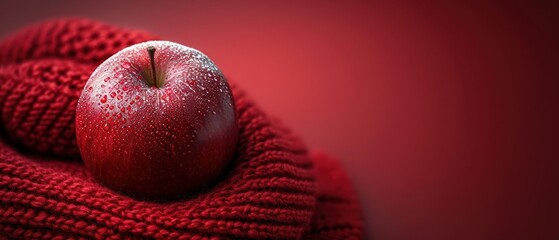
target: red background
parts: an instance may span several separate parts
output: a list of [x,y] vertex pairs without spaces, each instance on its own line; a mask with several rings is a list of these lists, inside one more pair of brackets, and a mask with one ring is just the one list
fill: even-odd
[[559,176],[558,85],[559,55],[558,6],[509,2],[505,5],[469,3],[426,4],[422,3],[347,3],[299,2],[285,3],[196,1],[177,3],[150,1],[120,2],[98,1],[86,3],[75,1],[58,1],[1,3],[0,36],[5,36],[27,24],[60,16],[83,16],[133,28],[145,29],[163,37],[201,50],[212,58],[227,76],[240,83],[267,112],[282,119],[305,139],[311,147],[325,150],[339,158],[352,179],[361,199],[368,238],[383,239],[559,239]]

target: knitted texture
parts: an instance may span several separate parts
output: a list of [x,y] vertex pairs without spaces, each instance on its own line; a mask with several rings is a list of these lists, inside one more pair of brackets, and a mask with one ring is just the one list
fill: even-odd
[[303,143],[290,131],[268,117],[233,83],[232,88],[238,114],[239,140],[234,161],[230,169],[216,185],[192,197],[174,202],[162,203],[139,201],[112,191],[98,184],[80,161],[70,161],[65,158],[79,158],[75,140],[74,117],[77,100],[88,77],[99,63],[124,47],[155,38],[148,34],[81,19],[63,19],[32,26],[0,43],[0,107],[3,135],[0,145],[0,237],[32,239],[108,239],[141,239],[145,238],[168,239],[360,239],[362,235],[362,223],[356,197],[346,176],[336,161],[322,154],[309,152]]

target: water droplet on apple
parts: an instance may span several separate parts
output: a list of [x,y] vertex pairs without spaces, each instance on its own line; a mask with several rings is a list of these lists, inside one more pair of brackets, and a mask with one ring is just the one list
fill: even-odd
[[105,131],[108,131],[110,129],[110,125],[107,123],[105,123],[105,125],[103,127]]
[[103,84],[101,84],[101,88],[104,88],[106,86]]
[[106,103],[107,101],[107,97],[108,96],[104,95],[103,96],[100,100],[101,103]]
[[197,83],[196,80],[190,80],[189,79],[188,84],[193,85],[195,85]]
[[104,82],[108,82],[110,79],[110,77],[106,77],[104,80]]
[[118,95],[117,98],[119,100],[120,100],[124,97],[122,95]]
[[110,95],[111,98],[114,98],[116,96],[116,92],[111,92]]
[[170,102],[170,95],[166,93],[164,94],[163,94],[161,98],[162,98],[162,100],[166,102]]
[[126,62],[125,62],[121,64],[121,67],[125,69],[127,69],[131,67],[130,63]]
[[92,89],[92,86],[91,86],[87,88],[87,91],[92,91],[93,87]]
[[115,78],[121,78],[123,76],[122,72],[116,72],[114,75]]
[[113,110],[114,108],[113,104],[112,106],[111,104],[109,107],[110,110]]

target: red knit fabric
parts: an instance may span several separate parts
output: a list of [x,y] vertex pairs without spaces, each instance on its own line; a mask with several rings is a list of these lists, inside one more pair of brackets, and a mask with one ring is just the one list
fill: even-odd
[[38,239],[122,238],[131,239],[145,238],[168,239],[358,239],[362,237],[362,223],[356,197],[347,178],[335,161],[322,154],[310,154],[304,145],[295,135],[275,121],[271,120],[233,83],[232,87],[239,118],[240,138],[233,166],[216,185],[190,198],[166,203],[139,201],[116,193],[98,184],[80,161],[64,160],[78,157],[74,128],[74,114],[77,100],[88,77],[99,63],[124,47],[155,38],[148,34],[81,19],[63,19],[49,22],[30,27],[0,43],[0,109],[3,137],[0,141],[0,236],[11,238]]

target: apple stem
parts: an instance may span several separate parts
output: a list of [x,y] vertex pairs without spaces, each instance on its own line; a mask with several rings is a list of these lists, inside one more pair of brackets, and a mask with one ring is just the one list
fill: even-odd
[[157,79],[156,78],[155,60],[154,59],[155,49],[156,51],[155,47],[151,46],[148,46],[147,50],[149,54],[151,64],[152,72],[152,76],[153,82],[155,87],[159,88]]

